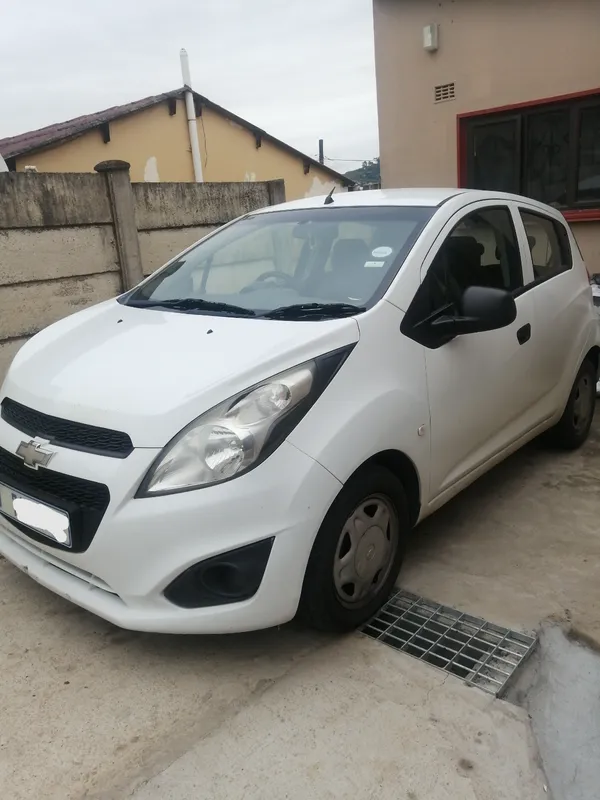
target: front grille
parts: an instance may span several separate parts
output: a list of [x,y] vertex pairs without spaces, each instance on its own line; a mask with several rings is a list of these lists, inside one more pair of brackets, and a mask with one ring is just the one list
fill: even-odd
[[134,450],[130,436],[125,433],[62,419],[29,408],[9,398],[4,398],[1,407],[1,416],[8,424],[30,436],[44,439],[55,445],[71,449],[117,458],[125,458]]
[[27,493],[36,495],[40,491],[64,502],[73,503],[98,511],[104,511],[108,503],[109,495],[108,488],[103,485],[43,468],[36,470],[26,467],[20,458],[0,448],[0,478],[4,480],[11,486],[19,484],[18,488]]
[[74,552],[82,552],[88,548],[107,508],[110,500],[108,486],[43,468],[35,470],[26,467],[20,458],[0,448],[0,482],[4,483],[15,490],[56,508],[66,511],[70,517],[72,541],[72,547],[67,548],[21,524],[10,520],[19,530],[41,543]]

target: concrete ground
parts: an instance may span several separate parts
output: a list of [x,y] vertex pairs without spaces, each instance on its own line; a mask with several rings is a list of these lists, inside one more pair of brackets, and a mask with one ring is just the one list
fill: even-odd
[[[79,798],[157,800],[288,798],[388,798],[396,800],[536,800],[548,797],[527,713],[358,634],[336,639],[287,628],[235,637],[176,638],[122,632],[55,597],[2,560],[0,610],[0,796],[15,800],[75,800]],[[551,616],[582,637],[600,640],[600,534],[600,418],[588,445],[578,453],[558,456],[533,446],[502,464],[420,528],[399,581],[404,588],[504,625],[530,631]]]
[[424,523],[415,533],[414,547],[399,579],[403,588],[506,626],[533,631],[542,620],[553,615],[600,642],[600,400],[589,440],[581,450],[568,454],[553,452],[535,442],[494,469]]
[[557,799],[574,800],[589,800],[598,796],[600,781],[600,655],[598,644],[571,631],[565,632],[555,625],[543,625],[536,650],[510,689],[510,697],[530,714],[532,727],[548,780]]

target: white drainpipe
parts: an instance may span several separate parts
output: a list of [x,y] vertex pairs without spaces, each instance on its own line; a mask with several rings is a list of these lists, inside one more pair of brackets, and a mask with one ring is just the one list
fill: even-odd
[[189,136],[192,156],[194,172],[194,177],[196,182],[203,182],[202,164],[200,152],[195,109],[193,93],[191,89],[191,80],[188,53],[183,47],[180,52],[180,57],[182,73],[185,90],[185,101],[189,132]]

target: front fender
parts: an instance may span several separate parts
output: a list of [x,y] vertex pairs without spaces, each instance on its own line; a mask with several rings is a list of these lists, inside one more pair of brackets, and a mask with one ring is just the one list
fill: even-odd
[[429,410],[424,354],[421,346],[401,334],[399,326],[404,312],[384,301],[359,319],[360,339],[353,351],[318,401],[289,437],[291,443],[317,461],[343,483],[364,463],[381,451],[396,450],[405,454],[415,466],[421,487],[421,503],[428,502],[430,461]]

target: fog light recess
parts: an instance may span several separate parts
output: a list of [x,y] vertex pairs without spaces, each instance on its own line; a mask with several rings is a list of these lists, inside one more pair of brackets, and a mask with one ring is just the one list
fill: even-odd
[[200,608],[244,601],[255,595],[260,585],[268,562],[274,539],[270,538],[213,557],[200,562],[188,568],[171,583],[164,592],[165,597],[171,602],[183,608]]

